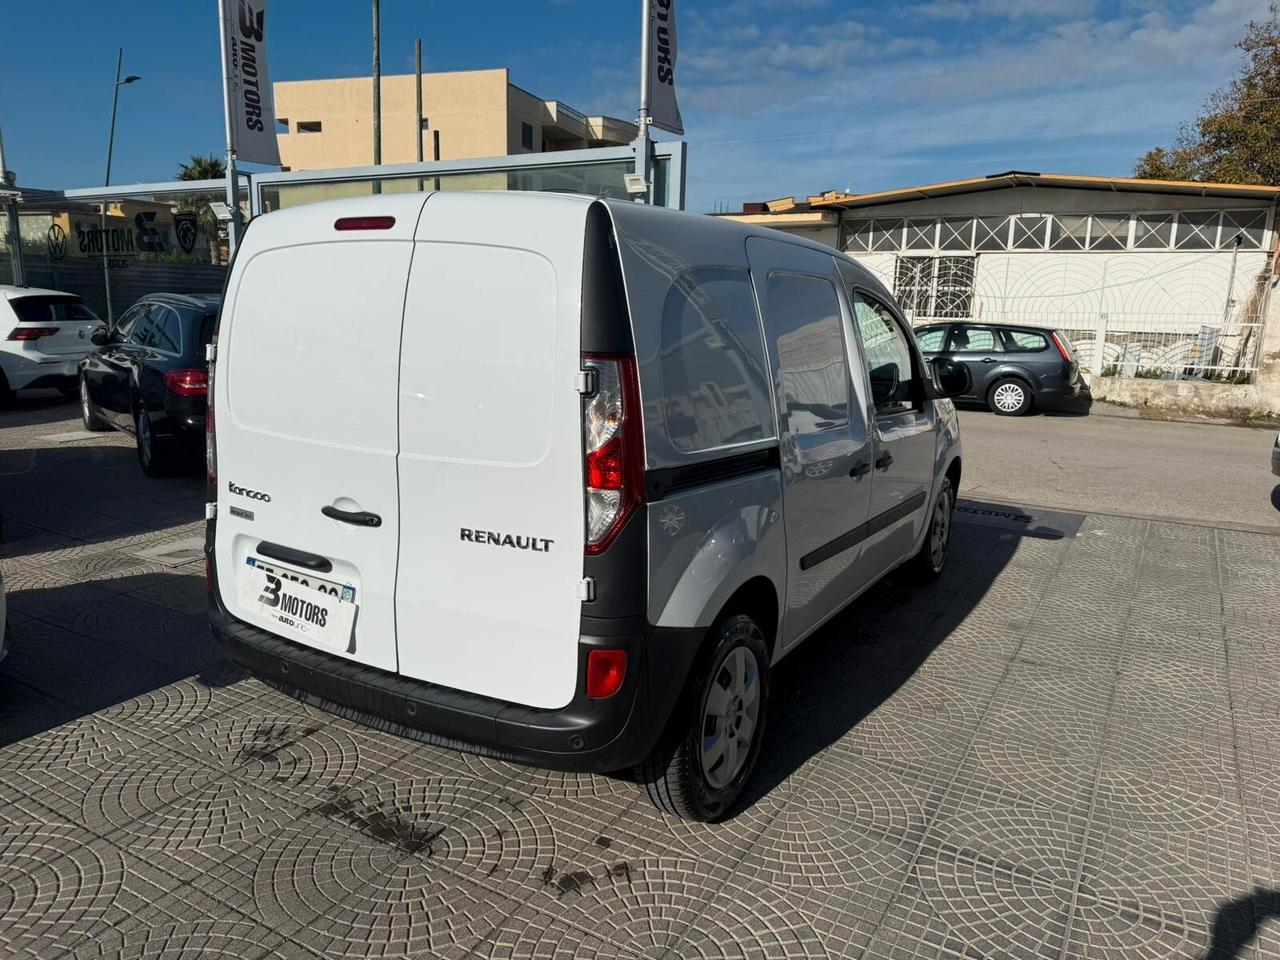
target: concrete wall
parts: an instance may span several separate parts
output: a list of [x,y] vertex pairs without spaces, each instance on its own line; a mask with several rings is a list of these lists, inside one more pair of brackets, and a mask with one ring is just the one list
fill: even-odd
[[[277,136],[283,165],[296,170],[367,166],[373,161],[372,107],[372,79],[367,77],[274,83],[276,117],[289,120],[289,133]],[[423,74],[423,113],[430,129],[422,134],[424,159],[431,160],[431,129],[440,130],[440,160],[507,155],[509,151],[508,102],[509,78],[506,69]],[[382,163],[412,162],[417,159],[415,137],[416,77],[409,75],[382,76]],[[321,133],[297,133],[298,122],[321,121]]]

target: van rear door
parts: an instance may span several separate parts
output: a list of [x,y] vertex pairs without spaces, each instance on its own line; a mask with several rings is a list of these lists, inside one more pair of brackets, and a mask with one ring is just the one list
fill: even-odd
[[501,700],[542,708],[561,708],[572,699],[577,683],[581,601],[577,592],[583,574],[584,524],[581,399],[575,382],[580,368],[581,276],[586,214],[590,206],[532,194],[498,193],[466,196],[434,195],[423,211],[406,300],[399,403],[401,519],[400,560],[396,606],[400,671],[407,676]]
[[[323,204],[261,217],[248,232],[229,284],[213,370],[218,496],[216,555],[220,596],[234,617],[297,642],[388,671],[397,669],[394,601],[399,523],[396,459],[398,445],[396,389],[404,296],[413,249],[412,236],[424,199],[423,195],[381,198],[373,210],[368,200]],[[354,222],[372,212],[382,219]]]

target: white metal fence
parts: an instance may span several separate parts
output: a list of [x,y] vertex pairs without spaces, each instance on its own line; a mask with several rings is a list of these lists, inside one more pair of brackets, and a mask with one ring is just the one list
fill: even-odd
[[[1055,310],[1002,309],[980,299],[970,315],[959,319],[975,324],[1008,324],[1052,328],[1065,334],[1071,341],[1082,368],[1096,375],[1162,379],[1201,379],[1228,382],[1248,382],[1258,368],[1269,287],[1267,275],[1261,275],[1249,287],[1247,296],[1212,312],[1158,312]],[[933,316],[911,313],[914,325],[958,319],[953,313]]]

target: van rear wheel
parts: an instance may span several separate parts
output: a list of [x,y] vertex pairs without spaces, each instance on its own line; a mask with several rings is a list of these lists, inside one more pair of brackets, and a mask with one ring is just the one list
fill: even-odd
[[715,641],[707,653],[700,659],[683,698],[654,752],[640,765],[639,774],[652,802],[664,811],[689,820],[712,822],[724,816],[741,793],[756,763],[763,738],[769,695],[768,649],[762,630],[750,616],[739,614],[726,617],[713,628]]
[[920,551],[905,565],[912,578],[923,583],[931,582],[939,578],[944,571],[949,544],[955,503],[955,491],[949,477],[944,477],[939,484],[939,489],[928,519],[928,525]]

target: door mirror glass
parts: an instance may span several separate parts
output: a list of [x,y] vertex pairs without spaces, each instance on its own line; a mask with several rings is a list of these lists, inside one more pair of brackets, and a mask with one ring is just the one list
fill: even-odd
[[93,330],[90,335],[90,340],[92,344],[99,347],[106,345],[109,341],[109,336],[105,327],[99,327]]
[[869,369],[869,376],[872,395],[875,404],[880,405],[893,401],[896,397],[900,382],[899,368],[897,363],[889,362]]
[[[955,397],[969,393],[972,387],[972,378],[967,366],[963,363],[943,358],[935,358],[929,363],[937,390],[943,397]],[[873,394],[876,388],[873,379]]]

